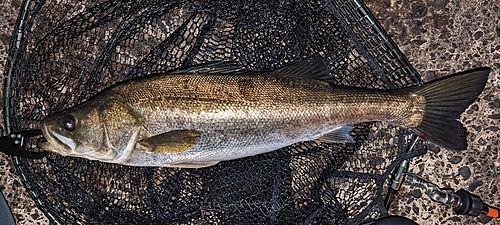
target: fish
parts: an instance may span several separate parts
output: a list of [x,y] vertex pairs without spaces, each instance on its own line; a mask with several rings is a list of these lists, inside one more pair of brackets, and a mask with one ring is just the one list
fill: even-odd
[[482,68],[457,74],[421,85],[394,90],[365,89],[333,85],[331,81],[332,75],[322,58],[318,56],[272,71],[256,72],[246,71],[231,63],[215,63],[178,70],[163,74],[155,74],[117,84],[108,88],[81,104],[47,117],[41,122],[40,126],[46,141],[38,144],[41,149],[64,156],[77,157],[130,166],[200,168],[214,165],[221,161],[226,161],[269,152],[300,142],[311,141],[330,143],[354,143],[355,139],[351,135],[353,125],[363,122],[384,121],[425,135],[427,140],[447,149],[462,150],[467,148],[467,131],[458,120],[461,114],[478,96],[484,89],[490,72],[490,68]]

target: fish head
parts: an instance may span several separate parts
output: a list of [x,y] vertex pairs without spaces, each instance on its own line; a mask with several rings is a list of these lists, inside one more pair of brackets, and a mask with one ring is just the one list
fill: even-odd
[[108,159],[112,159],[118,154],[111,149],[103,148],[105,133],[105,128],[100,120],[100,114],[97,107],[93,107],[89,108],[85,103],[84,105],[67,110],[50,117],[42,121],[42,131],[47,142],[42,142],[39,146],[44,150],[66,156],[78,156],[87,158]]
[[44,136],[47,141],[39,143],[39,147],[44,150],[66,156],[72,156],[85,158],[93,160],[108,161],[114,161],[123,156],[128,151],[133,149],[139,132],[142,127],[142,117],[125,104],[112,96],[102,96],[44,119],[41,124],[41,128]]

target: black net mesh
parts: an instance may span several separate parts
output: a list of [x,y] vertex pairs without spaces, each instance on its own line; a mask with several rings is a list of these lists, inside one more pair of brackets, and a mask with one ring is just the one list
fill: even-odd
[[[370,88],[392,89],[421,83],[418,75],[360,1],[276,1],[272,0],[244,1],[35,1],[25,0],[21,11],[13,38],[4,80],[4,113],[7,131],[15,131],[37,128],[40,121],[47,116],[84,101],[104,89],[118,82],[191,65],[216,61],[233,61],[253,71],[269,70],[316,55],[322,56],[330,68],[337,84]],[[411,138],[406,131],[383,123],[357,125],[355,131],[356,144],[346,145],[309,142],[301,143],[270,153],[222,163],[202,169],[148,168],[129,167],[49,154],[45,159],[37,160],[14,157],[15,165],[27,189],[38,205],[54,223],[67,224],[167,224],[327,224],[354,224],[387,215],[382,203],[384,183],[392,169],[402,160],[423,152],[403,153]],[[36,141],[32,139],[30,150],[36,151]]]

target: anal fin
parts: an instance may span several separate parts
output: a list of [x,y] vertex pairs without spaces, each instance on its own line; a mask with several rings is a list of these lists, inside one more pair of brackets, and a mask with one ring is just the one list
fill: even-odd
[[216,164],[220,162],[218,161],[209,161],[207,162],[187,162],[174,164],[170,164],[169,167],[190,168],[201,168],[215,165]]
[[332,131],[316,139],[318,141],[328,143],[355,143],[355,140],[350,134],[353,129],[353,127],[348,125],[343,125],[345,126],[341,126],[337,127]]
[[139,142],[140,146],[144,149],[151,152],[156,153],[179,153],[187,150],[194,146],[199,140],[202,134],[200,131],[192,130],[175,130],[169,132],[153,136],[145,139]]

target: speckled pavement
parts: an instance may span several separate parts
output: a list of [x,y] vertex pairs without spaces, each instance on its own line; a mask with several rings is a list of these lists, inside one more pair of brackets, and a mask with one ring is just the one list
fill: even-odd
[[[381,1],[367,0],[365,2],[385,29],[426,82],[456,72],[479,67],[491,67],[492,69],[487,86],[477,101],[470,106],[460,119],[470,133],[468,150],[459,152],[436,148],[432,148],[427,155],[412,160],[410,172],[420,175],[443,188],[464,189],[478,195],[487,204],[500,207],[498,188],[500,184],[500,162],[499,158],[500,124],[500,26],[500,1],[470,1],[427,0],[423,1],[393,0]],[[477,218],[457,215],[448,207],[431,202],[427,195],[418,188],[403,187],[398,201],[394,202],[391,214],[406,216],[421,224],[500,224],[498,220],[492,220],[483,215]]]
[[[438,0],[411,1],[407,0],[365,0],[366,4],[412,64],[422,76],[425,82],[460,71],[473,68],[487,66],[492,68],[489,81],[482,95],[462,116],[462,121],[470,132],[468,150],[460,152],[432,147],[427,155],[412,160],[410,171],[419,175],[443,187],[451,188],[455,190],[464,189],[480,196],[485,203],[500,206],[498,191],[500,170],[499,154],[500,128],[500,16],[500,3],[496,1],[458,0],[454,1]],[[428,224],[500,224],[500,222],[481,216],[477,218],[455,215],[450,208],[432,202],[420,189],[404,186],[393,204],[389,214],[405,216],[423,225]],[[48,224],[48,220],[29,197],[16,174],[11,158],[0,153],[0,189],[4,194],[18,224]],[[2,76],[13,27],[21,4],[21,0],[2,0],[0,6],[0,76]]]

